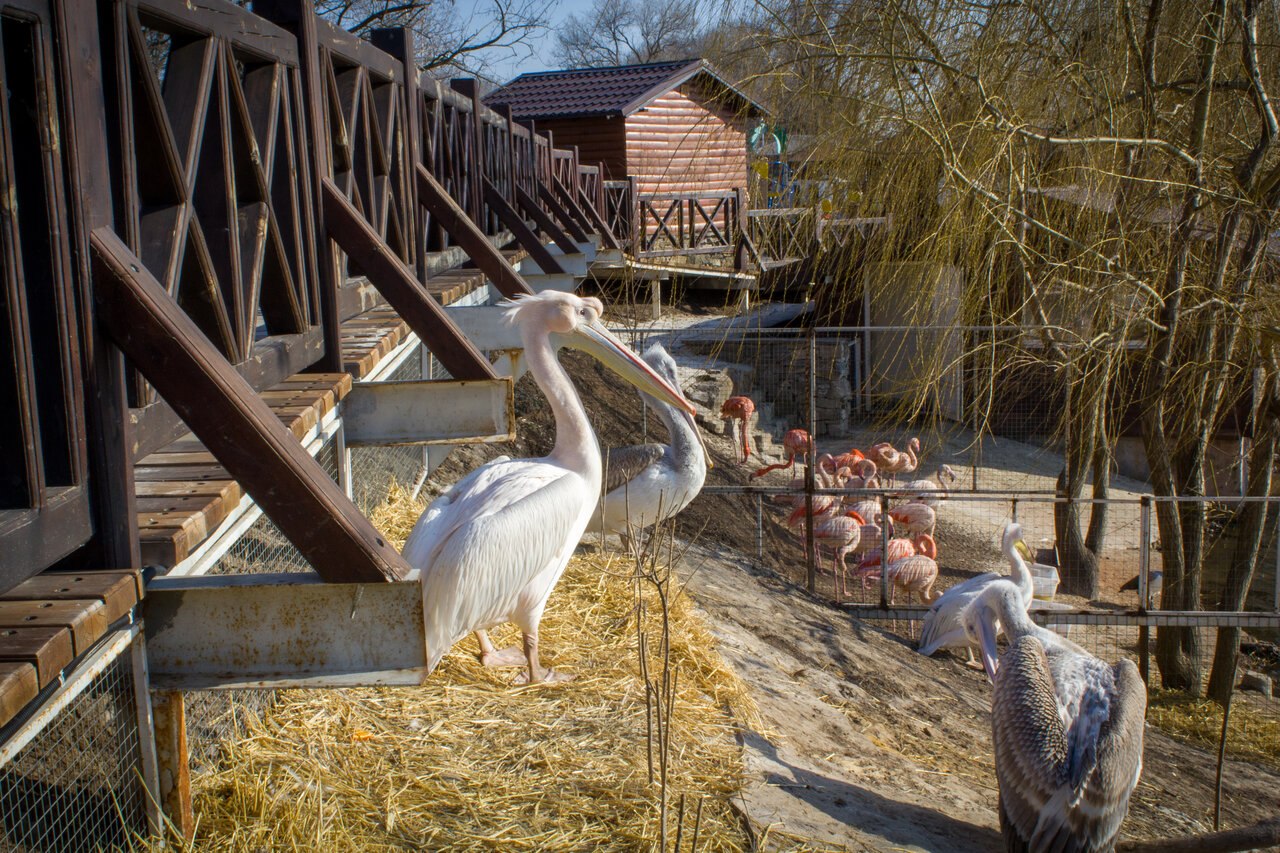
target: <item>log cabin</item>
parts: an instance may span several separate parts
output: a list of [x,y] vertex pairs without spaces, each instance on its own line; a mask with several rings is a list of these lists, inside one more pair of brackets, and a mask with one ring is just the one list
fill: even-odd
[[509,108],[514,120],[549,133],[558,147],[576,147],[583,163],[602,163],[608,180],[635,179],[638,195],[688,196],[703,193],[730,193],[748,186],[747,127],[766,115],[764,109],[722,78],[710,64],[701,58],[634,65],[525,73],[486,96],[485,103],[501,112]]

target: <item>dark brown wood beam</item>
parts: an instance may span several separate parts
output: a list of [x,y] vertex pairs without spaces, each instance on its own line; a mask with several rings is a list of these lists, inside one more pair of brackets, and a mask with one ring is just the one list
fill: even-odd
[[552,239],[561,249],[565,254],[579,254],[582,250],[565,229],[521,186],[516,186],[516,201],[519,206],[535,223],[542,231],[549,235]]
[[507,230],[511,231],[519,244],[528,251],[531,256],[545,274],[565,274],[565,270],[520,215],[498,191],[486,177],[483,181],[485,202],[494,212]]
[[1187,837],[1169,838],[1152,841],[1125,841],[1116,845],[1117,853],[1229,853],[1273,847],[1280,844],[1280,818],[1272,818],[1250,826]]
[[608,248],[621,250],[621,244],[599,212],[580,186],[575,185],[574,189],[577,193],[580,204],[588,219],[592,224]]
[[404,579],[410,567],[358,509],[220,353],[112,229],[99,227],[90,234],[94,256],[96,305],[108,334],[178,413],[212,454],[239,482],[324,579],[331,582],[371,582]]
[[491,379],[498,378],[488,360],[455,325],[441,306],[418,285],[416,278],[332,181],[326,178],[322,182],[325,224],[330,238],[360,266],[371,282],[418,335],[426,346],[455,379]]
[[544,183],[540,181],[538,187],[539,199],[563,225],[574,240],[580,243],[589,242],[589,237],[582,221],[576,218],[569,206],[561,200],[555,192]]
[[431,174],[419,163],[416,167],[417,187],[420,201],[493,284],[508,298],[533,292],[529,286],[475,223]]

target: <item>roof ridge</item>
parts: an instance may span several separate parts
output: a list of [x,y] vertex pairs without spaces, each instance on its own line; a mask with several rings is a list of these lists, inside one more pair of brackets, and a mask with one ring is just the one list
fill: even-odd
[[538,77],[587,74],[614,71],[624,71],[643,68],[676,67],[705,62],[701,57],[674,60],[664,60],[646,63],[634,63],[604,66],[596,66],[568,69],[552,69],[522,73],[498,88],[505,88],[518,81],[524,79]]

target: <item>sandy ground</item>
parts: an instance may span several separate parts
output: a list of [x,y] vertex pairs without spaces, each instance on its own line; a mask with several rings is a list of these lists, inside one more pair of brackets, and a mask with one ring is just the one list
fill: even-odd
[[[688,589],[703,610],[725,658],[752,687],[764,724],[742,737],[748,778],[741,802],[766,850],[800,840],[852,850],[982,851],[1000,849],[989,725],[990,690],[984,675],[953,657],[921,658],[902,641],[811,598],[798,588],[716,551],[694,547],[683,569]],[[1206,830],[1211,826],[1214,757],[1180,743],[1147,728],[1145,770],[1123,832],[1126,838],[1170,837]],[[1275,815],[1280,774],[1246,762],[1228,762],[1224,787],[1224,826],[1241,825]]]

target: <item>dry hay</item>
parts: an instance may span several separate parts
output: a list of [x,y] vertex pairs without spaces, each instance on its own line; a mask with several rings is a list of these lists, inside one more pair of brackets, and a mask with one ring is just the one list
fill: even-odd
[[[1147,722],[1172,736],[1192,744],[1217,749],[1221,738],[1223,708],[1216,701],[1179,692],[1151,689],[1148,700]],[[1252,760],[1280,770],[1280,720],[1263,713],[1240,697],[1233,699],[1227,742],[1228,758]]]
[[[638,677],[634,585],[618,557],[575,556],[551,600],[540,630],[545,661],[578,675],[568,685],[512,687],[513,669],[485,669],[477,663],[473,638],[457,646],[422,687],[284,692],[266,720],[246,719],[245,736],[227,745],[224,761],[194,781],[198,849],[245,850],[299,848],[322,850],[442,849],[631,850],[652,848],[659,837],[659,786],[648,781],[645,691]],[[697,802],[703,801],[698,850],[742,850],[750,843],[730,800],[740,786],[741,760],[733,721],[756,716],[744,686],[721,659],[686,596],[679,595],[671,607],[671,651],[679,673],[671,739],[669,838],[675,838],[679,796],[687,796],[682,849],[689,850]],[[394,485],[387,503],[373,514],[374,521],[399,547],[423,507]],[[494,632],[495,643],[519,641],[513,626]]]

